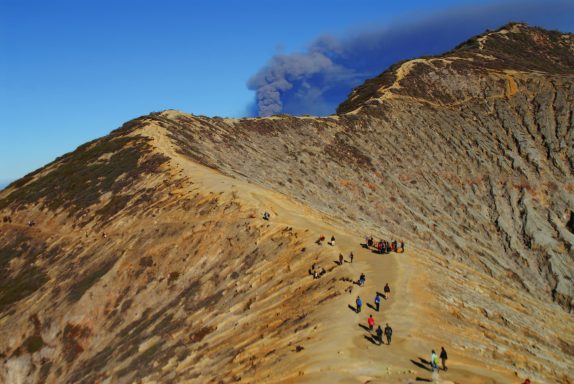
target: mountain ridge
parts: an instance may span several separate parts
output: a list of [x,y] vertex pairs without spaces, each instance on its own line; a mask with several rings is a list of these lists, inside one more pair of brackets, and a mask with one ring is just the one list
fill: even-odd
[[[0,351],[0,377],[8,382],[259,382],[361,381],[411,383],[431,375],[418,356],[445,343],[453,361],[445,379],[466,383],[509,382],[528,376],[536,380],[570,383],[569,366],[574,344],[572,320],[574,235],[569,227],[574,209],[574,83],[572,74],[525,72],[463,66],[441,59],[415,59],[396,66],[397,79],[371,93],[347,100],[339,114],[321,118],[283,116],[237,119],[210,118],[169,110],[136,118],[105,137],[88,143],[0,191],[0,336],[7,341]],[[392,347],[378,347],[359,326],[367,317],[350,311],[357,293],[369,301],[384,280],[392,283],[393,295],[376,315],[378,323],[390,322],[396,330]],[[407,240],[405,254],[378,255],[360,246],[365,234],[378,238]],[[337,246],[316,245],[319,235],[337,235]],[[327,275],[315,281],[308,271],[319,263]],[[351,284],[363,271],[368,275],[366,288]],[[339,252],[347,259],[352,250],[357,260],[337,265]],[[536,34],[540,30],[520,25],[517,33]],[[272,213],[269,222],[260,218],[264,210]]]

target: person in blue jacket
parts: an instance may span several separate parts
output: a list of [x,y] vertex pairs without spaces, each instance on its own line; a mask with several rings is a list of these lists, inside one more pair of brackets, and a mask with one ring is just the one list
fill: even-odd
[[374,302],[376,307],[376,311],[379,312],[380,302],[381,302],[381,298],[378,292],[377,293],[375,297]]

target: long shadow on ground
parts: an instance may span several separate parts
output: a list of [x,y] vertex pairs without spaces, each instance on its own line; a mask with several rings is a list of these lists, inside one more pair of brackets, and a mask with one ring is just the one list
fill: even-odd
[[419,357],[420,362],[415,360],[410,359],[411,363],[412,363],[418,367],[427,371],[432,372],[431,368],[429,366],[427,361]]
[[369,335],[364,335],[364,338],[369,341],[373,344],[376,345],[380,345],[374,337]]
[[366,331],[370,333],[370,331],[369,327],[363,324],[357,324]]

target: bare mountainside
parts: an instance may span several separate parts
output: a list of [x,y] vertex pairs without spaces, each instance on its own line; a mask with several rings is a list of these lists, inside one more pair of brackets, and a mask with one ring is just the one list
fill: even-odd
[[[335,115],[323,118],[279,116],[256,119],[217,119],[166,111],[135,119],[104,138],[88,143],[7,187],[0,196],[0,383],[245,382],[413,382],[431,378],[420,357],[444,344],[450,352],[451,370],[440,374],[445,383],[519,382],[526,375],[542,382],[572,383],[574,279],[574,36],[513,24],[470,40],[445,55],[401,62],[355,90]],[[376,316],[378,323],[390,322],[395,331],[393,346],[377,346],[361,327],[368,313],[357,314],[349,309],[357,293],[369,301],[387,280],[395,292]],[[405,254],[377,255],[359,246],[365,234],[406,240]],[[315,244],[318,235],[337,235],[336,247]],[[313,279],[307,272],[314,262],[327,270],[321,279]],[[363,271],[369,276],[365,288],[350,283]],[[338,265],[333,261],[354,251],[355,262]],[[271,211],[271,221],[261,220],[262,211]]]

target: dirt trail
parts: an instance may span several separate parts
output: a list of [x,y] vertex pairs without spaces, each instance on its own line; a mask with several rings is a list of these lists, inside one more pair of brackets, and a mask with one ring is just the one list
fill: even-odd
[[[426,257],[423,251],[410,248],[408,243],[404,254],[379,255],[360,246],[365,235],[332,217],[303,205],[278,192],[267,190],[260,186],[225,176],[217,171],[198,164],[178,154],[170,140],[159,127],[149,126],[142,132],[155,140],[155,145],[172,158],[174,171],[181,172],[196,184],[214,193],[230,192],[243,202],[260,212],[269,211],[271,215],[270,225],[283,227],[287,226],[325,235],[327,240],[321,245],[308,243],[307,247],[328,247],[334,264],[341,252],[345,258],[345,263],[341,267],[347,277],[356,281],[361,273],[365,273],[367,278],[364,288],[354,284],[351,294],[340,290],[340,295],[324,304],[314,314],[311,320],[317,325],[313,344],[309,343],[303,354],[299,354],[291,366],[299,367],[297,372],[286,373],[286,382],[338,382],[342,383],[383,382],[409,383],[430,380],[431,371],[420,362],[420,358],[429,359],[431,348],[440,351],[440,344],[424,337],[424,328],[436,326],[427,305],[432,296],[425,288],[425,282],[430,278],[417,261],[421,257]],[[484,366],[471,358],[449,350],[451,370],[442,374],[441,383],[457,382],[462,383],[505,383],[511,380],[507,373],[484,370]],[[364,327],[370,313],[376,319],[375,327],[389,323],[393,329],[392,344],[379,346],[369,340],[369,332]],[[390,300],[382,300],[380,313],[371,308],[377,291],[382,292],[385,283],[389,283],[392,293]],[[356,314],[352,309],[358,294],[364,301],[362,313]],[[326,243],[333,234],[336,238],[336,246],[332,247]],[[356,258],[350,264],[348,256],[351,250]],[[378,238],[379,234],[373,231],[373,237]]]

